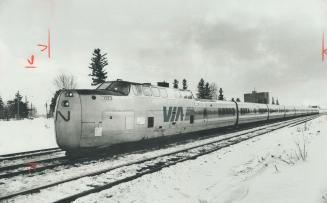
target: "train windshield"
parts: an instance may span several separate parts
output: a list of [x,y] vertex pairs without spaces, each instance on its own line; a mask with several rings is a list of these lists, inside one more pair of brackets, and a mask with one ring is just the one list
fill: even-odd
[[100,85],[97,89],[100,89],[107,90],[119,93],[123,95],[128,95],[130,91],[130,84],[126,82],[115,81],[113,82],[107,82]]
[[110,82],[107,82],[103,83],[99,86],[95,89],[105,89],[112,83]]

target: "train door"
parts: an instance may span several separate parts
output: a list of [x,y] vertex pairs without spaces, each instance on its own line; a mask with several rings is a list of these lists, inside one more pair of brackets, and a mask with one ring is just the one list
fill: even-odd
[[129,112],[121,111],[113,111],[109,112],[104,112],[103,115],[103,130],[106,131],[118,131],[129,130],[134,129],[134,112],[128,111]]

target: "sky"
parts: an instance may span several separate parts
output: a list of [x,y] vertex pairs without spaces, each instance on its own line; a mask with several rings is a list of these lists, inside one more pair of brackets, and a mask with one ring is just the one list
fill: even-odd
[[[53,82],[54,78],[60,73],[71,74],[76,78],[78,88],[92,88],[89,65],[93,50],[99,48],[108,55],[108,80],[120,79],[137,82],[150,82],[154,84],[159,81],[172,82],[175,78],[181,81],[186,77],[190,88],[195,94],[197,84],[201,78],[222,88],[227,99],[240,97],[243,101],[243,94],[253,90],[270,92],[281,104],[292,105],[316,105],[327,106],[327,95],[324,91],[327,86],[327,60],[323,64],[321,52],[323,31],[327,33],[327,0],[249,0],[245,1],[237,0],[125,0],[116,1],[108,0],[91,0],[87,1],[69,0],[0,0],[0,95],[6,102],[18,91],[35,105],[40,113],[45,113],[44,103],[49,103],[56,89]],[[50,30],[51,46],[51,55],[49,59],[46,51],[41,52],[37,44],[47,43],[48,30]],[[34,54],[35,69],[24,68],[28,65],[27,59],[31,59]]]

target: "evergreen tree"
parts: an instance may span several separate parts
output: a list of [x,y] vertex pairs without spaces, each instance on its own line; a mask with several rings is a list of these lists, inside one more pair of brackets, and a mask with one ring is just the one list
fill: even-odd
[[14,100],[11,100],[7,101],[7,107],[5,113],[7,117],[7,119],[10,118],[14,118],[16,117],[18,119],[22,118],[26,118],[28,115],[28,103],[27,101],[25,102],[22,101],[22,97],[18,91],[15,95],[15,96]]
[[198,89],[197,98],[202,99],[204,98],[204,87],[205,83],[202,77],[199,82],[197,87]]
[[210,90],[209,83],[207,82],[205,83],[204,92],[204,98],[207,99],[211,99],[210,96]]
[[275,104],[274,97],[272,97],[272,104]]
[[236,102],[241,102],[239,98],[238,99],[237,97]]
[[17,104],[16,106],[14,100],[9,100],[7,101],[6,110],[6,116],[8,121],[9,119],[10,118],[14,118],[15,116],[15,112],[16,114],[15,109],[17,108]]
[[105,81],[107,77],[107,72],[105,72],[104,67],[108,65],[108,62],[106,57],[107,53],[103,54],[101,54],[101,50],[99,49],[95,49],[93,53],[93,58],[92,56],[91,61],[92,61],[89,68],[92,70],[92,73],[88,75],[92,77],[92,81],[91,85],[97,85],[101,83],[105,82]]
[[1,95],[0,97],[0,119],[4,119],[4,108],[5,108]]
[[23,102],[22,99],[23,97],[20,95],[19,90],[15,95],[14,104],[15,102],[15,107],[17,107],[17,109],[15,108],[14,107],[15,111],[16,116],[17,114],[18,119],[23,118],[27,118],[28,114],[28,103],[27,101]]
[[276,105],[279,105],[279,102],[277,97],[276,101]]
[[233,98],[230,100],[233,102],[235,102],[235,99]]
[[221,87],[219,90],[219,93],[218,100],[224,100],[223,91]]
[[179,81],[176,79],[174,79],[173,83],[173,87],[177,89],[178,89],[178,87]]
[[15,107],[18,107],[16,108],[18,109],[14,108],[15,109],[15,113],[17,117],[17,119],[21,118],[21,114],[22,110],[20,107],[21,107],[20,102],[21,104],[22,97],[19,92],[19,90],[15,95],[14,104],[15,102]]
[[185,90],[189,87],[187,85],[187,80],[185,79],[183,79],[182,83],[184,91]]

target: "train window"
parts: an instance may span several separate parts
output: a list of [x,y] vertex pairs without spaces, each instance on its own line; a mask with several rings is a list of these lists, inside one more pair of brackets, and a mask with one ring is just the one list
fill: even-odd
[[190,115],[190,123],[193,124],[194,122],[194,115]]
[[148,128],[152,128],[154,125],[154,117],[148,117]]
[[158,97],[160,96],[158,88],[154,87],[151,87],[151,91],[153,96]]
[[151,96],[151,91],[149,86],[143,86],[143,94],[146,96]]
[[117,81],[113,81],[115,82],[111,82],[109,86],[105,89],[107,90],[119,93],[124,95],[128,95],[130,90],[130,83]]
[[105,89],[109,86],[111,86],[109,85],[113,82],[105,82],[103,83],[96,88],[97,89]]
[[134,95],[138,96],[141,95],[142,95],[142,86],[140,85],[132,85],[132,89],[134,93]]
[[160,93],[160,96],[166,98],[168,95],[166,89],[162,88],[159,89]]

